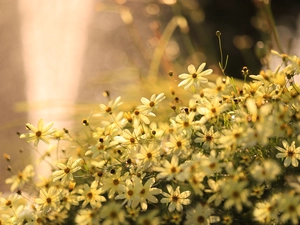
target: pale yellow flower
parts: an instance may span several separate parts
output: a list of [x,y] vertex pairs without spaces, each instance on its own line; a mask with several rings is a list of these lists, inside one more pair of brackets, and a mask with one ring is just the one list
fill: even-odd
[[44,127],[44,123],[42,119],[41,118],[38,122],[38,124],[37,128],[32,125],[33,124],[27,123],[26,125],[27,129],[33,132],[31,133],[22,134],[21,133],[20,138],[27,138],[25,139],[29,142],[34,142],[34,146],[37,146],[40,140],[48,144],[50,144],[49,139],[46,137],[49,136],[49,137],[56,131],[54,130],[50,130],[53,125],[53,123],[52,122],[48,124]]
[[277,153],[276,156],[276,158],[280,158],[284,159],[285,158],[284,162],[284,166],[287,167],[292,163],[292,164],[294,167],[298,167],[298,161],[300,158],[300,147],[295,148],[295,141],[292,142],[290,146],[286,140],[283,140],[282,143],[284,148],[277,146],[276,145],[276,149],[280,151],[282,153]]
[[59,207],[60,201],[60,194],[62,190],[58,189],[54,187],[50,187],[48,190],[44,188],[41,189],[40,192],[39,198],[35,199],[35,201],[39,206],[40,208],[45,214],[52,210],[56,211]]
[[73,176],[73,172],[74,173],[81,169],[82,168],[78,165],[82,159],[80,158],[74,161],[72,157],[70,157],[66,165],[62,163],[58,163],[57,166],[60,170],[53,172],[53,182],[57,182],[56,181],[61,179],[61,183],[64,184],[67,180],[72,181],[74,180]]
[[178,187],[174,191],[171,185],[167,185],[167,189],[169,193],[164,193],[166,192],[161,193],[166,197],[161,199],[161,203],[169,203],[168,209],[171,213],[172,212],[176,209],[178,211],[182,211],[183,209],[183,205],[189,205],[191,202],[191,200],[187,198],[190,196],[191,192],[189,191],[180,192],[180,186],[176,186]]
[[203,76],[205,76],[210,75],[213,71],[212,69],[208,69],[203,71],[204,67],[205,67],[206,63],[202,63],[198,68],[197,71],[194,65],[189,65],[188,68],[187,67],[189,73],[184,73],[179,75],[179,78],[184,80],[178,84],[179,87],[184,86],[184,89],[187,90],[193,85],[193,86],[197,87],[202,83],[207,83],[208,81],[208,79]]

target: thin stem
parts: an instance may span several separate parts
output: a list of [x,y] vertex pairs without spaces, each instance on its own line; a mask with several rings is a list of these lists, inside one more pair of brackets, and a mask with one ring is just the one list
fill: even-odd
[[280,43],[278,33],[276,27],[275,22],[272,11],[270,5],[270,3],[268,2],[266,3],[264,3],[264,7],[268,18],[273,32],[276,44],[280,53],[282,54],[284,52],[282,47]]

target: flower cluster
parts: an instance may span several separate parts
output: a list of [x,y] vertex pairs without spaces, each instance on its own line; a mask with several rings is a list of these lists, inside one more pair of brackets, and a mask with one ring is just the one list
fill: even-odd
[[[188,67],[188,73],[179,74],[179,88],[184,87],[189,100],[186,104],[169,106],[172,99],[164,93],[154,94],[149,98],[141,97],[141,105],[136,105],[130,113],[120,110],[122,104],[120,96],[106,104],[100,104],[99,111],[90,119],[83,122],[84,126],[81,135],[71,136],[72,132],[66,129],[62,132],[52,129],[53,123],[46,125],[40,120],[37,128],[30,124],[26,125],[30,132],[20,136],[38,147],[39,141],[59,144],[59,139],[70,142],[69,149],[64,150],[65,154],[50,162],[51,175],[34,182],[34,167],[30,165],[6,180],[14,193],[0,196],[0,224],[78,224],[82,225],[97,224],[233,224],[298,224],[300,217],[300,176],[298,168],[300,156],[300,87],[292,79],[300,73],[300,59],[294,56],[276,54],[287,63],[286,67],[263,71],[256,75],[250,75],[251,81],[237,86],[233,79],[224,75],[211,82],[206,77],[212,73],[211,69],[204,70],[206,64],[202,63],[197,70],[193,64]],[[37,192],[26,194],[26,185]]]

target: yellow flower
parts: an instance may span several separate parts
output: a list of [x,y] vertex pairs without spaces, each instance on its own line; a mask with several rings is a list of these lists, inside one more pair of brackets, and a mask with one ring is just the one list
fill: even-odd
[[33,124],[28,123],[26,124],[26,128],[34,133],[30,133],[22,134],[21,133],[20,138],[26,138],[28,142],[34,142],[34,146],[37,146],[39,142],[39,140],[41,140],[46,143],[48,144],[50,143],[47,137],[48,136],[49,136],[55,132],[55,130],[50,130],[53,125],[53,123],[52,122],[48,124],[44,127],[44,123],[42,119],[41,118],[38,122],[38,124],[37,128],[32,125]]
[[197,87],[201,84],[199,83],[207,83],[208,81],[208,79],[202,76],[205,76],[210,74],[214,71],[212,69],[204,70],[203,72],[204,66],[205,68],[206,63],[202,63],[198,68],[197,71],[194,65],[189,65],[187,69],[188,69],[189,74],[187,73],[180,74],[179,77],[179,78],[184,80],[180,82],[178,86],[180,86],[178,87],[184,86],[184,89],[187,90],[193,85],[193,86]]
[[277,153],[276,156],[276,158],[285,158],[284,162],[284,166],[287,167],[292,163],[292,164],[294,167],[298,167],[298,159],[300,159],[300,147],[295,148],[295,141],[292,142],[290,146],[286,140],[283,140],[282,143],[284,147],[284,148],[276,146],[276,149],[280,151],[282,153]]
[[58,189],[54,187],[50,187],[47,192],[47,189],[43,188],[40,191],[40,198],[35,199],[35,201],[40,207],[40,209],[44,212],[42,213],[47,213],[51,210],[55,210],[59,208],[60,200],[60,196],[61,190]]
[[79,166],[78,165],[81,160],[82,160],[81,158],[74,161],[72,157],[70,157],[66,165],[62,163],[58,163],[57,166],[58,168],[59,166],[60,170],[53,172],[53,178],[54,176],[53,182],[57,182],[56,181],[61,179],[61,183],[64,184],[67,180],[71,180],[71,182],[74,178],[73,177],[73,173],[74,173],[82,168]]
[[175,192],[172,187],[173,186],[167,185],[167,189],[169,193],[170,194],[163,192],[162,194],[167,198],[162,198],[161,201],[161,203],[170,203],[168,209],[171,213],[172,212],[175,210],[175,207],[177,211],[181,211],[183,210],[183,206],[181,205],[187,205],[191,203],[191,200],[187,198],[190,196],[191,192],[189,191],[180,192],[180,186],[177,186],[176,190],[175,188]]
[[10,178],[6,179],[5,182],[7,184],[12,184],[10,190],[13,191],[18,188],[22,188],[25,184],[29,182],[34,175],[33,166],[31,165],[27,165],[22,172],[17,172],[19,173],[15,175]]

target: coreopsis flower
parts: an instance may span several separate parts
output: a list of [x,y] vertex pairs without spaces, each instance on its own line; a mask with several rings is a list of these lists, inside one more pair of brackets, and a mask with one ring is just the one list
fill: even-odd
[[223,199],[224,197],[226,200],[223,206],[227,209],[231,209],[229,208],[235,207],[238,212],[241,212],[243,208],[243,205],[249,206],[252,204],[251,203],[248,199],[249,194],[250,194],[248,189],[247,188],[248,182],[244,181],[240,181],[231,179],[226,181],[225,181],[221,187]]
[[20,199],[20,196],[18,194],[14,193],[15,194],[10,194],[10,195],[6,197],[2,197],[1,195],[0,200],[0,209],[3,210],[9,209],[15,207],[17,207]]
[[157,109],[159,103],[165,99],[165,97],[164,93],[161,93],[156,96],[156,94],[153,94],[150,99],[150,100],[144,97],[141,98],[141,103],[142,101],[143,105],[136,106],[138,107],[136,108],[142,112],[147,112],[145,113],[151,112],[156,109]]
[[132,179],[133,180],[127,179],[125,182],[125,184],[120,186],[119,188],[120,192],[119,193],[115,198],[116,200],[121,199],[121,200],[124,199],[123,201],[123,205],[127,204],[128,207],[136,208],[137,206],[140,202],[140,198],[139,194],[142,189],[142,186],[140,182],[139,183],[139,178],[138,178],[134,176]]
[[106,198],[100,194],[103,193],[103,189],[102,188],[98,188],[98,183],[97,181],[93,181],[91,185],[85,184],[84,185],[83,189],[79,189],[78,193],[82,195],[78,197],[78,201],[83,201],[82,206],[83,208],[87,206],[87,204],[91,204],[89,205],[93,208],[99,208],[102,206],[102,202],[106,202]]
[[190,142],[189,138],[188,138],[182,134],[178,134],[174,133],[176,134],[172,134],[171,133],[169,142],[166,142],[165,145],[167,147],[171,150],[169,153],[170,154],[174,154],[179,155],[182,153],[184,154],[188,149],[187,150],[188,146],[189,148]]
[[206,63],[202,63],[198,68],[197,71],[194,65],[189,65],[188,68],[187,67],[189,73],[184,73],[179,75],[179,78],[184,80],[178,84],[179,87],[184,86],[184,89],[187,90],[192,86],[198,87],[201,83],[207,83],[208,81],[208,79],[203,76],[205,76],[210,75],[213,71],[212,69],[208,69],[203,71],[204,67],[205,67]]
[[140,200],[140,204],[143,211],[147,210],[148,206],[147,202],[156,203],[158,202],[158,199],[153,195],[157,195],[162,193],[162,191],[161,189],[152,187],[155,182],[155,178],[149,178],[142,187],[141,191],[139,192]]
[[54,130],[50,130],[53,125],[53,123],[52,122],[48,124],[44,127],[44,123],[42,119],[41,118],[38,122],[38,124],[37,128],[32,125],[33,124],[28,123],[26,124],[26,128],[31,131],[33,132],[31,133],[22,134],[21,133],[20,138],[27,138],[25,139],[29,142],[34,142],[34,146],[37,146],[40,140],[41,140],[47,144],[50,144],[48,137],[52,137],[50,136],[56,131]]
[[128,129],[124,129],[122,133],[123,134],[119,136],[115,136],[114,138],[114,142],[115,141],[122,145],[134,145],[138,143],[136,136],[136,135],[129,130]]
[[90,208],[83,208],[85,209],[80,209],[77,214],[76,212],[75,220],[76,224],[89,225],[91,225],[98,224],[101,218],[100,219],[100,214],[97,208],[96,209]]
[[71,190],[63,189],[62,194],[61,193],[62,198],[61,202],[62,206],[68,210],[70,210],[71,206],[76,205],[76,206],[79,205],[78,199],[77,190],[69,191]]
[[281,213],[280,220],[282,223],[285,223],[290,220],[292,223],[293,224],[299,224],[300,210],[300,196],[289,193],[284,193],[278,203],[278,209]]
[[204,101],[201,105],[197,107],[197,112],[202,116],[199,122],[200,124],[204,124],[205,123],[210,119],[218,116],[223,112],[227,110],[230,106],[228,103],[222,101],[221,98],[217,97],[216,97],[211,100],[204,100]]
[[178,114],[175,118],[170,118],[171,126],[172,126],[179,132],[177,133],[183,132],[184,135],[189,136],[190,136],[193,131],[194,127],[194,122],[195,113],[193,112],[188,113],[190,114],[182,113]]
[[34,175],[34,170],[32,165],[27,165],[24,169],[23,171],[19,171],[18,174],[14,175],[11,177],[5,180],[6,185],[7,184],[11,184],[11,186],[10,190],[13,191],[17,189],[18,188],[22,188],[25,184],[30,182]]
[[[114,201],[110,201],[110,202],[102,207],[99,215],[103,220],[102,225],[113,225],[122,224],[126,224],[125,211],[121,208],[123,208],[121,204],[119,204]],[[99,222],[98,220],[97,222]]]
[[75,160],[71,157],[70,156],[66,165],[62,163],[58,163],[57,166],[60,170],[53,172],[53,182],[57,182],[56,181],[61,179],[61,183],[63,184],[67,181],[74,181],[73,174],[74,173],[81,169],[81,166],[79,166],[79,163],[83,160],[80,158],[76,160]]
[[160,156],[160,152],[159,147],[155,142],[152,142],[148,145],[141,145],[141,148],[140,148],[138,153],[135,155],[136,159],[140,161],[140,163],[139,163],[142,167],[147,168],[150,166],[155,165],[158,163],[158,160]]
[[163,192],[162,194],[166,197],[161,199],[161,203],[165,203],[169,204],[168,209],[172,213],[175,209],[180,212],[181,211],[183,210],[183,205],[189,205],[191,202],[191,200],[187,198],[190,196],[191,192],[189,191],[180,192],[180,186],[176,186],[178,187],[174,191],[171,185],[167,185],[167,189],[169,193]]
[[219,76],[215,82],[216,83],[208,82],[207,84],[208,88],[204,88],[203,91],[206,97],[207,96],[209,98],[217,96],[219,96],[219,98],[230,84],[230,79],[227,75],[226,78],[220,77]]
[[178,163],[179,163],[179,159],[177,155],[173,155],[170,162],[167,160],[165,160],[162,166],[163,167],[159,167],[159,166],[153,168],[154,171],[160,172],[157,176],[156,178],[159,179],[167,178],[165,179],[170,180],[171,180],[179,174],[179,171],[180,173],[182,169]]
[[198,203],[195,208],[193,208],[187,211],[187,215],[186,220],[184,224],[187,225],[209,225],[210,223],[210,216],[211,216],[213,211],[212,210],[207,204],[203,205]]
[[150,118],[149,120],[148,116],[152,116],[155,117],[156,115],[154,113],[150,112],[147,113],[147,112],[139,110],[140,109],[135,109],[133,113],[132,114],[133,124],[135,128],[136,128],[143,124],[148,124],[146,125],[150,124]]
[[276,156],[276,158],[280,158],[284,159],[285,158],[284,162],[284,166],[287,167],[292,163],[292,164],[294,167],[298,167],[298,161],[300,158],[300,147],[297,147],[296,149],[295,142],[294,140],[291,144],[290,146],[286,140],[283,140],[282,143],[284,148],[277,146],[276,145],[276,149],[280,151],[282,153],[277,153]]
[[45,214],[52,210],[56,210],[59,209],[60,202],[61,196],[61,190],[54,187],[50,187],[48,190],[44,188],[41,189],[40,192],[39,198],[36,198],[35,201],[43,212]]
[[253,214],[254,220],[255,220],[263,224],[269,224],[272,222],[276,223],[274,224],[279,224],[279,220],[278,216],[279,214],[278,207],[278,203],[277,203],[280,198],[281,197],[277,195],[273,195],[269,200],[261,202],[257,202],[255,205],[253,212]]
[[121,103],[121,98],[120,96],[115,99],[117,100],[113,100],[109,101],[108,105],[101,104],[99,105],[100,109],[100,113],[98,114],[93,115],[95,116],[104,116],[111,115],[116,109],[118,107],[124,103],[122,101]]
[[270,160],[267,160],[262,162],[262,165],[255,164],[249,169],[252,176],[258,183],[262,183],[264,181],[271,181],[275,180],[278,175],[280,174],[281,170],[278,164],[274,161]]
[[106,136],[103,138],[101,137],[96,145],[90,146],[88,151],[84,154],[86,155],[90,155],[92,154],[91,158],[96,158],[100,153],[102,156],[102,158],[107,158],[107,150],[111,147],[117,144],[117,142],[112,141],[110,136]]
[[159,222],[161,222],[159,216],[158,218],[159,210],[152,210],[148,212],[147,213],[147,214],[140,215],[137,219],[137,224],[141,224],[154,225],[158,225],[162,224]]
[[223,199],[221,191],[221,185],[223,181],[221,180],[213,181],[215,180],[210,179],[209,178],[207,182],[210,188],[211,189],[207,189],[204,191],[208,193],[212,193],[214,194],[209,197],[207,202],[210,203],[214,202],[215,207],[216,206],[219,206],[221,203]]
[[218,131],[214,132],[214,128],[215,127],[211,126],[208,131],[206,127],[207,126],[202,125],[200,128],[200,132],[196,132],[197,137],[195,138],[194,142],[197,143],[203,143],[203,147],[206,149],[214,149],[216,146],[217,148],[218,140],[220,138],[220,134]]
[[108,196],[110,199],[114,197],[115,193],[119,193],[120,191],[121,186],[125,184],[125,180],[127,179],[127,176],[121,175],[121,168],[113,172],[115,173],[110,173],[108,176],[103,179],[103,185],[102,187],[104,192],[108,191],[109,190]]

